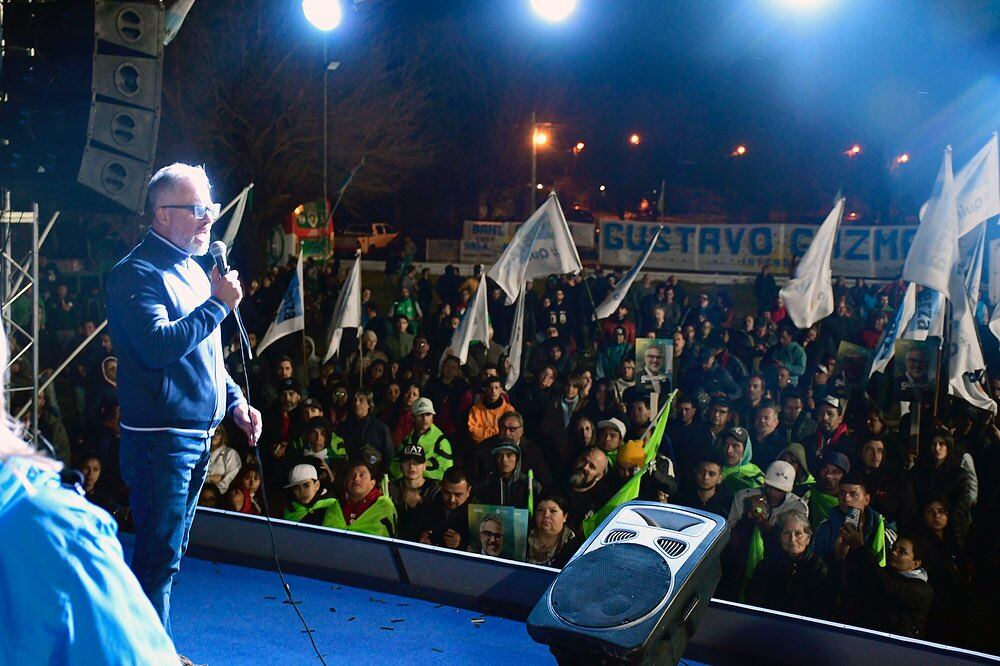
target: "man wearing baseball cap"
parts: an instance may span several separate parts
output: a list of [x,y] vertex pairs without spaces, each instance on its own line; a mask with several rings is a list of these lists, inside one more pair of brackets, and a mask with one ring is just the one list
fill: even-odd
[[432,501],[440,491],[439,481],[427,478],[428,459],[424,447],[418,443],[405,443],[397,453],[394,464],[398,461],[401,476],[388,483],[388,494],[396,508],[398,519],[398,532],[403,533],[409,528],[409,521],[414,509],[424,503]]
[[776,536],[772,531],[774,527],[784,515],[795,512],[807,518],[809,509],[804,500],[792,492],[795,482],[795,468],[785,461],[774,461],[768,468],[761,487],[743,489],[736,493],[727,521],[732,529],[730,543],[723,561],[724,576],[720,587],[735,598],[742,589],[746,577],[751,575],[767,549],[776,550],[779,546]]
[[283,487],[291,492],[292,498],[284,514],[284,519],[289,521],[302,522],[315,525],[323,525],[327,510],[337,504],[336,500],[327,488],[323,487],[318,479],[317,469],[313,464],[302,463],[293,467],[288,477],[288,483]]
[[614,417],[609,419],[599,421],[597,425],[598,433],[597,440],[597,444],[610,458],[624,442],[626,434],[626,425],[618,418]]
[[809,516],[811,525],[815,529],[821,522],[827,518],[832,510],[839,505],[840,484],[844,477],[850,473],[851,465],[846,455],[838,451],[828,450],[824,456],[818,473],[816,487],[809,493],[808,502],[810,511]]
[[541,485],[527,474],[521,463],[521,449],[512,439],[504,438],[491,451],[494,463],[493,467],[477,486],[477,497],[481,503],[515,507],[524,509],[528,507],[530,494],[540,495]]
[[[417,446],[424,453],[426,466],[423,472],[424,477],[439,482],[447,469],[453,465],[454,461],[451,443],[434,422],[436,411],[432,401],[424,396],[414,402],[411,409],[415,420],[414,428],[404,438],[401,446],[396,453],[397,457],[409,446]],[[390,475],[394,480],[403,476],[400,464],[394,460],[390,468]]]
[[814,473],[818,472],[820,464],[827,450],[835,450],[845,454],[850,459],[857,457],[857,441],[847,431],[847,425],[844,421],[846,400],[828,394],[816,407],[816,415],[817,429],[814,447],[807,447],[807,454],[810,458],[810,467]]
[[759,488],[763,481],[763,473],[758,466],[752,463],[752,446],[747,429],[735,425],[723,431],[717,440],[720,454],[724,460],[723,477],[723,486],[735,496],[740,490],[751,488]]

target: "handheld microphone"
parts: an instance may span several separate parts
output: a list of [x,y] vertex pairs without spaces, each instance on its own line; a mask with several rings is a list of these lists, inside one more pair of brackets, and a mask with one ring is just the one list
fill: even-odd
[[[220,274],[225,275],[231,270],[227,260],[227,246],[222,240],[212,242],[209,248],[209,252],[215,260],[215,264]],[[239,313],[238,306],[233,309],[233,313],[236,320],[241,342],[245,349],[249,358],[253,359],[253,355],[246,330]]]
[[218,268],[220,275],[224,275],[230,271],[227,259],[227,248],[225,243],[222,240],[211,243],[209,248],[209,252],[215,260],[216,267]]

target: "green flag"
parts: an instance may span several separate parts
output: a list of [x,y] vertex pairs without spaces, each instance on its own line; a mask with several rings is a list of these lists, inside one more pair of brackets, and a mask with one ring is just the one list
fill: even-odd
[[588,518],[584,520],[582,525],[585,536],[590,536],[595,530],[614,509],[621,505],[638,497],[642,477],[648,469],[658,450],[665,431],[671,407],[677,392],[675,389],[669,396],[658,418],[654,429],[644,445],[645,453],[645,466],[624,484],[604,506]]

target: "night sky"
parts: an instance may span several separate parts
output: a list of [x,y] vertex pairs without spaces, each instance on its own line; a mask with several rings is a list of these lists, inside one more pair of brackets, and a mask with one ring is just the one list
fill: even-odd
[[[954,145],[957,166],[983,144],[1000,121],[1000,3],[978,0],[942,3],[889,1],[831,0],[815,11],[792,11],[776,0],[580,2],[576,13],[562,24],[547,24],[536,17],[527,1],[489,1],[399,3],[388,7],[362,3],[330,38],[347,46],[361,31],[380,26],[412,35],[444,34],[505,58],[510,52],[531,54],[541,71],[526,108],[537,107],[540,120],[558,123],[553,137],[565,147],[582,139],[587,145],[581,170],[590,185],[626,181],[635,190],[655,187],[665,177],[669,186],[707,188],[745,198],[769,191],[764,208],[750,209],[758,217],[777,205],[801,216],[824,214],[838,186],[876,206],[879,196],[888,197],[907,215],[926,198],[946,143]],[[463,137],[490,130],[465,116],[463,99],[456,99],[436,117],[460,127]],[[739,142],[751,148],[744,164],[736,164],[728,155]],[[888,163],[905,151],[911,161],[890,177]],[[642,146],[631,150],[625,141],[632,131],[642,135]],[[864,148],[861,156],[851,160],[842,154],[856,142]],[[434,170],[439,174],[455,171],[447,159]],[[464,159],[489,159],[488,155],[461,153]],[[432,196],[447,197],[447,191],[435,190]]]

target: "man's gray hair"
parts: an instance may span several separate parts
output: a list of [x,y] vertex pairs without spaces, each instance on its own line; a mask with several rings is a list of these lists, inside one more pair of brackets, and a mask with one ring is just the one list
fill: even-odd
[[147,188],[147,207],[152,215],[161,204],[165,195],[172,193],[182,182],[188,181],[209,183],[208,177],[203,166],[196,166],[180,163],[173,163],[158,170],[151,178]]

